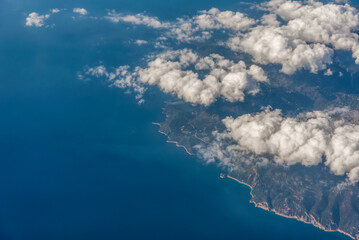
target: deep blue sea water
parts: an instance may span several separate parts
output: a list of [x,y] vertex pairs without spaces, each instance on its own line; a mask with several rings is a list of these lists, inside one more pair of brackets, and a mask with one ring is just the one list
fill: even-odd
[[0,0],[0,209],[0,240],[59,239],[247,239],[348,239],[338,233],[327,233],[309,225],[275,215],[254,207],[249,201],[249,189],[231,180],[219,178],[220,171],[214,166],[205,166],[194,157],[187,155],[184,150],[166,142],[166,137],[157,132],[158,127],[150,123],[164,121],[161,109],[167,96],[153,90],[146,104],[139,106],[131,95],[124,94],[122,90],[108,87],[103,81],[79,81],[76,76],[86,65],[91,66],[101,63],[113,66],[136,62],[149,51],[145,48],[135,48],[128,43],[128,39],[138,39],[151,37],[151,31],[137,31],[106,22],[87,19],[69,19],[70,13],[55,15],[49,19],[57,24],[54,28],[24,28],[26,14],[33,11],[45,13],[52,7],[62,8],[85,7],[90,13],[105,14],[107,9],[133,13],[144,12],[165,19],[171,19],[215,6],[221,9],[239,9],[239,1],[145,0],[70,1],[20,0]]

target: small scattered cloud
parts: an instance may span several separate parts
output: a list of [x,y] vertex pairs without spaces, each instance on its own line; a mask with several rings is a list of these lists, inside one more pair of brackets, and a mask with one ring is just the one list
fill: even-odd
[[135,43],[140,46],[143,45],[148,44],[148,41],[144,40],[136,40]]
[[[94,67],[86,69],[85,75],[99,78],[104,77],[110,86],[119,88],[124,89],[128,92],[133,92],[138,103],[138,104],[142,104],[145,102],[143,96],[147,89],[141,83],[136,81],[134,73],[128,72],[129,66],[121,66],[117,68],[112,69],[112,71],[108,71],[106,67],[101,65]],[[85,78],[83,74],[79,74],[81,80]]]
[[[57,8],[54,8],[49,10],[49,13],[41,15],[39,13],[35,12],[30,13],[26,18],[26,20],[25,25],[29,27],[33,26],[36,27],[41,27],[46,26],[44,27],[49,27],[49,25],[46,25],[46,20],[50,18],[52,14],[55,14],[60,12],[61,10]],[[53,25],[50,26],[54,26],[54,23]]]
[[326,72],[323,74],[326,76],[332,76],[333,74],[332,70],[329,68],[328,68]]
[[94,76],[97,77],[101,77],[103,76],[108,77],[109,75],[109,73],[108,73],[106,68],[102,65],[97,66],[92,68],[89,68],[86,73],[88,75]]
[[45,22],[45,20],[49,18],[50,16],[50,14],[41,15],[37,14],[39,13],[33,12],[31,13],[30,13],[26,19],[26,26],[31,26],[40,27],[44,26]]
[[154,28],[158,28],[158,29],[162,28],[166,28],[170,27],[170,24],[166,22],[162,22],[157,19],[159,18],[147,16],[143,14],[129,15],[125,15],[120,13],[116,13],[116,11],[112,10],[114,11],[109,12],[107,16],[104,18],[108,19],[113,22],[117,23],[121,21],[122,22],[126,22],[131,23],[137,25],[143,25]]
[[77,13],[81,15],[87,15],[88,13],[88,11],[84,8],[74,8],[73,11],[75,13]]
[[59,13],[60,11],[60,9],[56,8],[50,10],[52,14],[53,13]]

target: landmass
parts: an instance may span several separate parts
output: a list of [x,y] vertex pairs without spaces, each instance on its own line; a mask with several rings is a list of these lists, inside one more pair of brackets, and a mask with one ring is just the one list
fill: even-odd
[[[264,162],[260,160],[251,159],[250,161],[238,160],[232,167],[222,166],[223,170],[222,178],[230,178],[251,188],[251,201],[255,206],[275,213],[282,216],[295,219],[315,226],[326,231],[338,231],[354,239],[359,239],[359,184],[349,184],[344,176],[337,176],[331,173],[327,167],[323,164],[311,167],[307,167],[300,165],[295,165],[288,167],[276,164],[272,161]],[[198,146],[209,146],[213,139],[212,131],[222,131],[223,127],[220,120],[228,112],[239,114],[257,109],[255,105],[245,106],[240,104],[227,106],[222,103],[215,107],[209,108],[195,106],[181,102],[168,103],[164,110],[167,119],[160,125],[160,132],[168,136],[168,142],[174,142],[178,146],[182,147],[190,154],[196,154],[201,158]]]

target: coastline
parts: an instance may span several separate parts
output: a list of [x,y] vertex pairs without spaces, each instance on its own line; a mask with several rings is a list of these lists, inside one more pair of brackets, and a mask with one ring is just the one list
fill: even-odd
[[[355,239],[359,240],[359,234],[355,237],[348,233],[340,229],[334,230],[325,228],[325,227],[316,220],[313,216],[309,215],[307,215],[310,220],[310,221],[302,217],[292,216],[281,213],[274,209],[269,208],[268,205],[267,205],[260,203],[254,201],[254,196],[252,192],[253,188],[253,186],[234,177],[229,175],[230,174],[221,174],[220,178],[227,178],[235,181],[250,188],[250,194],[251,198],[250,203],[253,203],[256,207],[283,217],[290,219],[294,219],[301,222],[312,225],[326,232],[338,232],[347,236],[353,239]],[[171,143],[175,143],[177,147],[181,147],[185,149],[185,151],[190,155],[194,155],[184,146],[179,144],[178,142],[174,141],[167,140],[166,142]],[[161,124],[159,123],[152,122],[152,124],[161,127]],[[158,131],[158,132],[168,137],[166,133],[159,130]],[[257,174],[254,168],[255,174]]]
[[[188,153],[186,154],[193,155],[186,147],[187,146],[182,145],[175,141],[172,141],[168,140],[165,142],[169,143],[173,143],[177,146],[176,147],[182,148]],[[158,132],[168,137],[168,135],[166,133],[159,130],[158,131]],[[153,125],[157,125],[157,126],[161,127],[161,124],[159,123],[152,122]]]
[[267,211],[275,213],[277,215],[287,218],[292,219],[312,225],[326,232],[338,232],[343,234],[353,239],[359,239],[359,236],[355,237],[350,234],[339,229],[335,230],[329,229],[327,229],[321,224],[317,221],[315,219],[313,216],[309,215],[307,216],[312,220],[310,221],[306,220],[305,218],[301,217],[286,215],[268,207],[267,205],[260,203],[258,203],[253,200],[254,196],[252,192],[253,188],[252,186],[238,179],[227,174],[225,178],[231,179],[250,188],[250,192],[251,198],[250,202],[254,204],[256,208],[260,208]]

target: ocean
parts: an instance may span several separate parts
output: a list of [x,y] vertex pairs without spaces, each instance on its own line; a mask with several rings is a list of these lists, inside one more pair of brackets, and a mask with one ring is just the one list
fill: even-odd
[[220,169],[213,165],[206,165],[173,144],[166,143],[166,137],[158,132],[158,127],[151,122],[162,122],[165,117],[161,112],[165,100],[172,98],[152,88],[145,104],[139,106],[133,96],[120,89],[108,87],[108,83],[101,80],[80,80],[76,77],[85,67],[101,64],[115,66],[139,62],[150,49],[135,47],[128,43],[128,39],[152,38],[151,31],[138,27],[138,31],[96,19],[78,18],[71,20],[71,10],[50,18],[56,25],[46,28],[25,28],[25,17],[32,11],[46,13],[50,8],[69,9],[76,7],[84,7],[92,14],[99,16],[106,14],[106,9],[116,9],[122,12],[136,13],[143,12],[167,20],[214,7],[222,9],[238,9],[243,5],[234,0],[215,1],[164,0],[144,1],[116,0],[96,1],[82,0],[76,1],[0,0],[0,231],[0,240],[115,239],[264,239],[349,239],[339,233],[329,233],[292,219],[287,219],[254,207],[250,200],[249,188],[228,179],[220,179]]

